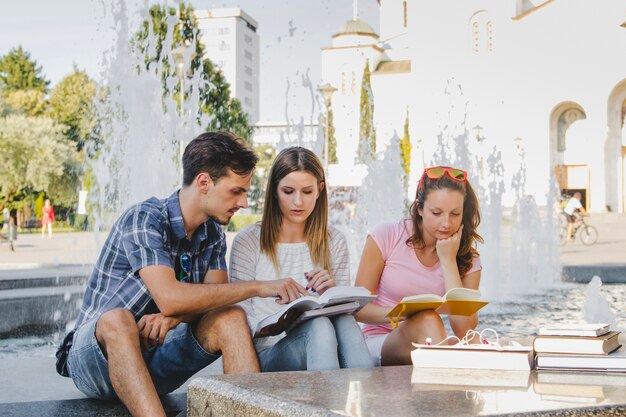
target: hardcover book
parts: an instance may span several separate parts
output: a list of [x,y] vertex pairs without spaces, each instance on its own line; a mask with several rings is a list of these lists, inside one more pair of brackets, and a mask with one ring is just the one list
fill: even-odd
[[321,296],[313,295],[302,297],[284,306],[275,313],[268,316],[258,322],[254,332],[254,337],[264,337],[277,335],[294,327],[303,321],[320,316],[332,316],[340,314],[353,314],[374,299],[376,295],[363,287],[338,286],[329,288]]
[[584,336],[593,337],[600,336],[609,332],[610,332],[610,324],[604,323],[581,323],[575,325],[540,328],[539,333],[540,336]]
[[441,314],[469,316],[473,314],[489,303],[480,299],[481,297],[480,291],[471,289],[459,287],[451,289],[442,296],[431,294],[423,294],[405,297],[389,312],[387,316],[390,320],[393,327],[397,327],[398,323],[401,318],[409,317],[419,311],[431,309]]
[[595,337],[567,336],[539,336],[534,339],[533,346],[535,352],[540,353],[584,354],[606,355],[615,350],[620,346],[618,339],[620,332],[610,332],[601,336]]
[[565,370],[572,371],[576,370],[583,371],[626,372],[626,351],[622,346],[619,349],[607,355],[588,355],[568,354],[538,353],[536,357],[536,364],[538,369],[555,370]]

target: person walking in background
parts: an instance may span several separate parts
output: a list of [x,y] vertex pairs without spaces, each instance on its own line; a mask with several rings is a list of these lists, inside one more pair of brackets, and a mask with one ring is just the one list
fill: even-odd
[[572,233],[573,231],[573,226],[577,219],[576,214],[578,212],[584,213],[585,215],[586,211],[581,202],[582,198],[582,194],[579,192],[575,192],[573,196],[569,199],[564,209],[563,210],[567,217],[568,222],[567,227],[567,242],[573,239]]
[[[364,331],[369,349],[375,361],[383,365],[411,365],[412,342],[425,343],[429,337],[434,345],[444,340],[447,336],[443,321],[439,314],[433,310],[423,310],[405,319],[394,330],[386,316],[403,297],[421,294],[435,294],[441,296],[452,288],[463,287],[478,290],[481,274],[481,262],[475,247],[476,242],[483,242],[477,231],[480,220],[478,201],[464,170],[440,166],[425,169],[418,184],[415,200],[410,209],[411,219],[378,225],[369,233],[363,251],[355,285],[365,287],[378,294],[377,298],[356,314],[357,320],[365,324]],[[450,326],[457,337],[462,338],[477,325],[479,317],[475,314],[471,316],[449,316]]]
[[50,202],[50,200],[46,199],[43,207],[42,208],[42,228],[41,230],[43,239],[45,235],[45,230],[47,226],[48,231],[48,235],[51,240],[52,236],[52,225],[54,221],[54,209]]
[[[327,289],[336,285],[350,286],[349,254],[345,237],[339,230],[328,226],[328,211],[327,188],[323,167],[316,155],[310,150],[300,147],[291,147],[280,152],[270,170],[265,196],[265,205],[261,223],[253,224],[239,233],[233,241],[230,262],[231,282],[262,282],[289,277],[298,283],[298,290],[305,296],[308,289],[313,294],[323,294]],[[332,317],[319,317],[306,321],[288,332],[276,336],[256,338],[255,343],[262,371],[267,372],[277,371],[318,370],[356,367],[360,368],[371,367],[373,364],[359,326],[352,315],[343,314]],[[259,321],[282,307],[271,299],[255,297],[240,303],[248,315],[250,327],[254,329]]]

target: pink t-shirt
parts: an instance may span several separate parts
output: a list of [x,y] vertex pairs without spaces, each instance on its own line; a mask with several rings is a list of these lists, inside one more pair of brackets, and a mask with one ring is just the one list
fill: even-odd
[[[379,225],[369,234],[377,245],[382,254],[384,266],[377,290],[378,297],[372,302],[382,306],[394,307],[403,297],[420,294],[435,294],[441,296],[445,294],[444,276],[439,262],[432,266],[426,266],[421,263],[415,254],[414,249],[405,243],[412,233],[412,220],[404,220],[396,223],[387,223]],[[366,324],[363,328],[364,334],[367,336],[390,333],[392,329],[391,325],[382,325]],[[468,274],[481,269],[480,257],[476,257]]]

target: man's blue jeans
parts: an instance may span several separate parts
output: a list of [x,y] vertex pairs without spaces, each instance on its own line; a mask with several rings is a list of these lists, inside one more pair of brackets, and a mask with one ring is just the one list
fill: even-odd
[[291,331],[273,346],[258,352],[262,372],[305,370],[323,370],[343,368],[368,368],[373,366],[373,362],[369,352],[360,328],[353,316],[346,314],[332,317],[319,317],[306,321]]
[[[184,322],[169,331],[162,346],[150,348],[143,356],[158,394],[162,395],[173,391],[184,383],[197,372],[217,360],[220,356],[205,351],[192,333],[191,326]],[[97,319],[93,319],[80,327],[74,335],[73,345],[68,356],[68,366],[70,374],[77,388],[89,397],[107,400],[117,399],[109,375],[108,362],[98,343],[95,334]]]

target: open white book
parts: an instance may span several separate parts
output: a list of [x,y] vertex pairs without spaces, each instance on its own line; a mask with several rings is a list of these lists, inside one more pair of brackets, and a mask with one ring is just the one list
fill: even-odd
[[400,318],[409,317],[420,311],[432,309],[441,314],[470,316],[489,303],[480,299],[482,294],[477,290],[460,287],[451,289],[442,296],[431,294],[422,294],[404,297],[387,315],[389,318],[393,327],[397,327]]
[[254,337],[263,337],[276,335],[289,330],[301,322],[319,316],[332,316],[342,314],[353,314],[374,299],[377,296],[364,287],[336,286],[328,289],[321,295],[304,296],[284,306],[276,312],[259,321],[254,331]]

